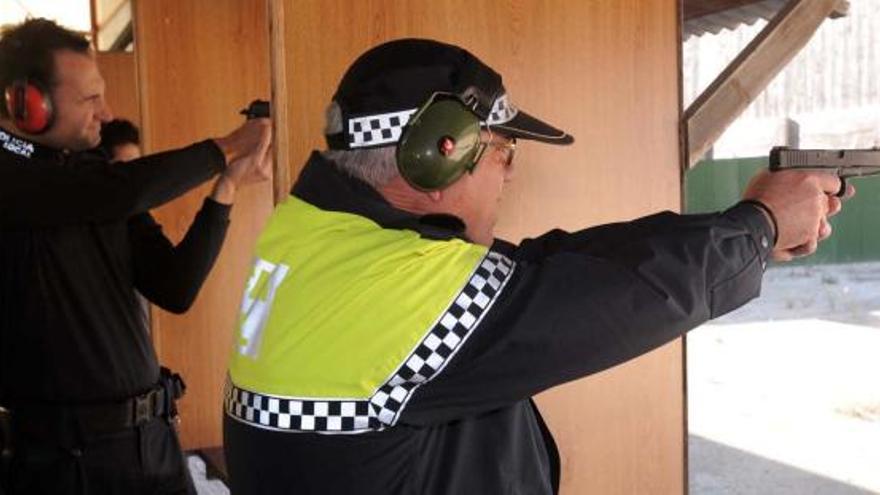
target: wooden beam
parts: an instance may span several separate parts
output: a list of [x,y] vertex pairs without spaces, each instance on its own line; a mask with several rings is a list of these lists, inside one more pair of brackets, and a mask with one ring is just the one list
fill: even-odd
[[285,2],[281,0],[269,0],[270,51],[271,82],[272,88],[271,102],[274,137],[274,155],[273,194],[274,204],[278,204],[289,195],[290,181],[289,165],[290,161],[290,142],[285,137],[289,135],[287,74],[285,59],[285,19],[284,8]]
[[688,154],[687,167],[692,167],[705,153],[727,128],[768,85],[772,80],[808,42],[825,18],[837,11],[846,11],[847,2],[843,0],[791,0],[755,38],[687,109],[684,116],[684,127],[687,134]]
[[[118,13],[124,8],[127,3],[130,3],[130,0],[124,0],[116,3],[116,5],[112,8],[108,14],[104,16],[98,23],[99,30],[107,22],[115,18]],[[133,7],[129,10],[133,13]]]
[[840,0],[837,5],[834,9],[829,16],[830,18],[835,19],[847,16],[849,12],[849,6],[850,4],[848,0]]

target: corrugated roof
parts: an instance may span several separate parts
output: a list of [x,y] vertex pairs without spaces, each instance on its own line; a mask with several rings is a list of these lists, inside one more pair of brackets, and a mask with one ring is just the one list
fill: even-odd
[[[684,21],[683,32],[684,39],[708,33],[716,34],[724,29],[732,30],[743,24],[752,25],[759,19],[770,20],[787,4],[789,0],[683,0],[683,17]],[[829,17],[834,18],[845,16],[849,9],[849,0],[840,0],[837,7]]]
[[724,29],[732,30],[743,24],[751,25],[760,19],[770,20],[786,4],[788,0],[683,0],[684,18],[683,35],[685,39],[691,36],[699,36],[706,33],[716,34]]

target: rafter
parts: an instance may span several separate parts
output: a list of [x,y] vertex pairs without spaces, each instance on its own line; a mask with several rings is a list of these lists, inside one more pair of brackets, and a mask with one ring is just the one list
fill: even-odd
[[692,167],[732,123],[806,44],[824,20],[835,12],[846,12],[847,0],[790,0],[785,6],[756,37],[685,111],[683,124],[687,145],[687,167]]

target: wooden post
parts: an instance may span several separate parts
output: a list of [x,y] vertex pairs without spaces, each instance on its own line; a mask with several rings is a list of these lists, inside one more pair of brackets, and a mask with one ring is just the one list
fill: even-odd
[[770,82],[806,44],[824,20],[835,12],[845,11],[848,4],[845,0],[791,0],[757,36],[687,109],[684,116],[687,135],[688,153],[687,168],[693,166],[729,126],[766,87]]
[[270,53],[271,81],[272,89],[271,99],[273,127],[275,139],[273,144],[274,150],[273,200],[276,205],[285,199],[289,193],[290,182],[289,161],[290,144],[288,138],[288,105],[287,75],[285,59],[285,42],[284,38],[285,26],[284,8],[285,2],[281,0],[269,0]]
[[98,31],[97,8],[97,0],[90,0],[90,12],[91,34],[92,41],[93,47],[96,52],[99,50],[98,41]]

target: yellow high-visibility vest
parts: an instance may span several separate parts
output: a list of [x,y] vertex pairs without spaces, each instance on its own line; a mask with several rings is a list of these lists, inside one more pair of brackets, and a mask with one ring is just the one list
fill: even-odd
[[487,255],[487,248],[457,239],[444,241],[424,239],[415,231],[387,229],[364,217],[342,212],[325,211],[292,196],[277,208],[258,241],[254,266],[245,291],[228,372],[234,387],[275,397],[340,400],[368,400],[409,356],[455,299]]

